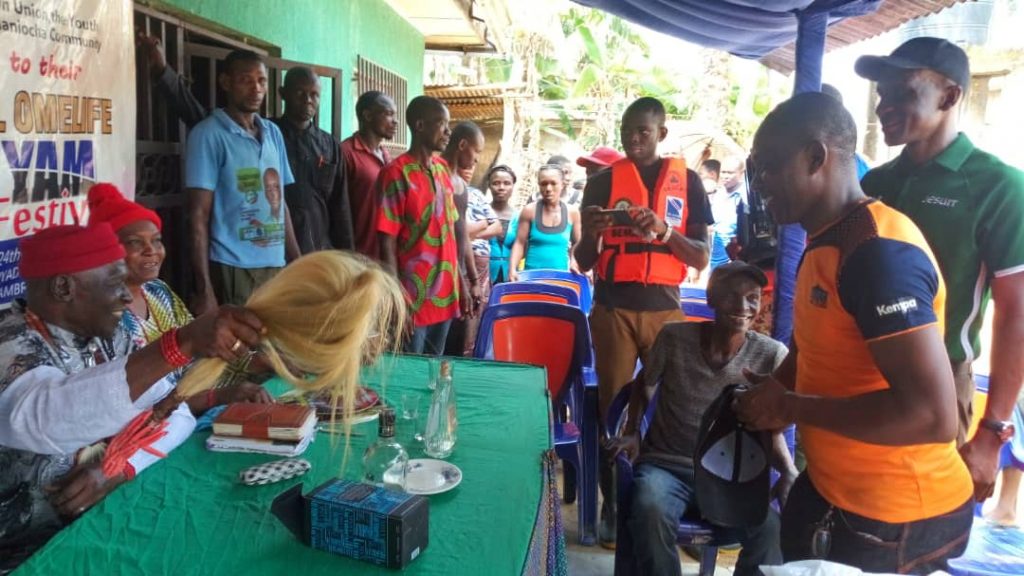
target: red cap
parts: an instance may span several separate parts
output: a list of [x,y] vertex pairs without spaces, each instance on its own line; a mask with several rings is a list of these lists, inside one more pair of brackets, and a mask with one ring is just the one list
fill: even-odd
[[576,163],[581,166],[585,167],[589,166],[606,167],[621,159],[625,158],[625,155],[609,147],[602,146],[597,148],[588,156],[582,156],[577,159]]
[[92,186],[88,191],[87,202],[90,212],[88,225],[92,226],[104,222],[109,223],[115,233],[128,224],[142,220],[147,220],[155,224],[158,229],[162,229],[162,222],[159,216],[153,211],[133,201],[126,199],[115,185],[108,183],[99,183]]
[[28,279],[46,278],[63,274],[71,274],[103,266],[124,258],[126,253],[118,238],[108,223],[99,223],[89,227],[74,225],[63,225],[45,229],[32,236],[20,240],[19,247],[21,254],[19,268],[22,278]]

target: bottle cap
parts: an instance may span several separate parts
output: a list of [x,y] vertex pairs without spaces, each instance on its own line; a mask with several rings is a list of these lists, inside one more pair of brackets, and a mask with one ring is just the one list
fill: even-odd
[[379,414],[379,436],[384,437],[393,437],[395,433],[395,426],[396,416],[394,408],[389,406],[381,407]]

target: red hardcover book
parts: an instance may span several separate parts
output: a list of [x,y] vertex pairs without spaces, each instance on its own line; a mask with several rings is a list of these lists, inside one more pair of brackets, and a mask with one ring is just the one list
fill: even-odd
[[311,407],[292,404],[282,404],[232,403],[213,422],[213,433],[217,435],[262,439],[298,441],[311,433],[317,422],[315,410]]

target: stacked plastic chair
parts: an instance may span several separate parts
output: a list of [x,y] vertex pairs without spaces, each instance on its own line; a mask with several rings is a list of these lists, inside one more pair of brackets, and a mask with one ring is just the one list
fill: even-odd
[[568,286],[538,282],[521,281],[498,284],[493,287],[489,299],[488,306],[513,302],[549,302],[562,304],[580,308],[579,291]]
[[[588,279],[584,276],[556,270],[526,271],[523,276],[534,279],[500,284],[493,287],[488,306],[511,302],[553,302],[576,307],[582,309],[581,296],[589,302],[591,293]],[[570,402],[566,406],[569,411],[585,410],[584,445],[592,459],[598,457],[597,408],[597,381],[592,348],[589,342],[589,322],[588,335],[587,356],[583,368],[585,392],[583,406]],[[562,493],[565,503],[572,504],[576,499],[576,476],[573,468],[566,468],[563,472],[564,485]]]
[[578,512],[580,543],[587,545],[593,544],[597,512],[597,462],[584,448],[584,410],[575,409],[563,410],[564,406],[583,406],[583,366],[589,355],[590,338],[585,315],[578,307],[548,302],[510,302],[489,306],[482,317],[475,348],[475,356],[482,359],[517,362],[544,366],[547,371],[547,379],[555,420],[552,427],[553,441],[557,455],[574,468],[575,476],[582,479],[574,489],[579,493]]
[[585,315],[589,315],[592,307],[592,292],[589,280],[586,276],[569,271],[538,269],[536,270],[526,270],[519,272],[518,277],[519,281],[536,282],[566,286],[575,289],[579,296],[580,307]]
[[[586,276],[569,271],[542,269],[526,270],[519,273],[519,280],[516,284],[526,283],[553,286],[560,286],[574,290],[578,297],[578,306],[587,317],[591,312],[593,296],[589,280]],[[588,350],[590,355],[585,363],[584,370],[585,386],[596,389],[597,381],[592,348]]]

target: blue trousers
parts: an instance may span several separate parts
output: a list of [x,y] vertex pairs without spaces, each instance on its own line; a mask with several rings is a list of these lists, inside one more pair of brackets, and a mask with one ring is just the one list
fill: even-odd
[[[642,463],[635,467],[631,511],[627,521],[634,541],[634,554],[640,574],[656,576],[679,576],[681,571],[677,548],[677,532],[680,519],[691,506],[695,506],[694,479],[692,470],[679,474],[652,464]],[[760,575],[759,565],[778,565],[782,560],[779,538],[780,521],[777,513],[770,509],[765,522],[761,525],[745,529],[721,529],[720,536],[741,542],[742,548],[734,572],[737,576]]]
[[446,321],[424,326],[416,327],[403,349],[406,353],[425,354],[435,356],[439,356],[443,353],[448,332],[451,325],[451,319]]
[[865,517],[833,506],[821,496],[805,471],[795,482],[782,515],[784,558],[788,562],[813,558],[812,542],[815,530],[832,508],[831,546],[825,559],[857,567],[864,571],[907,574],[928,574],[940,570],[948,570],[947,560],[962,555],[967,545],[973,519],[973,498],[949,513],[909,523],[889,523]]

